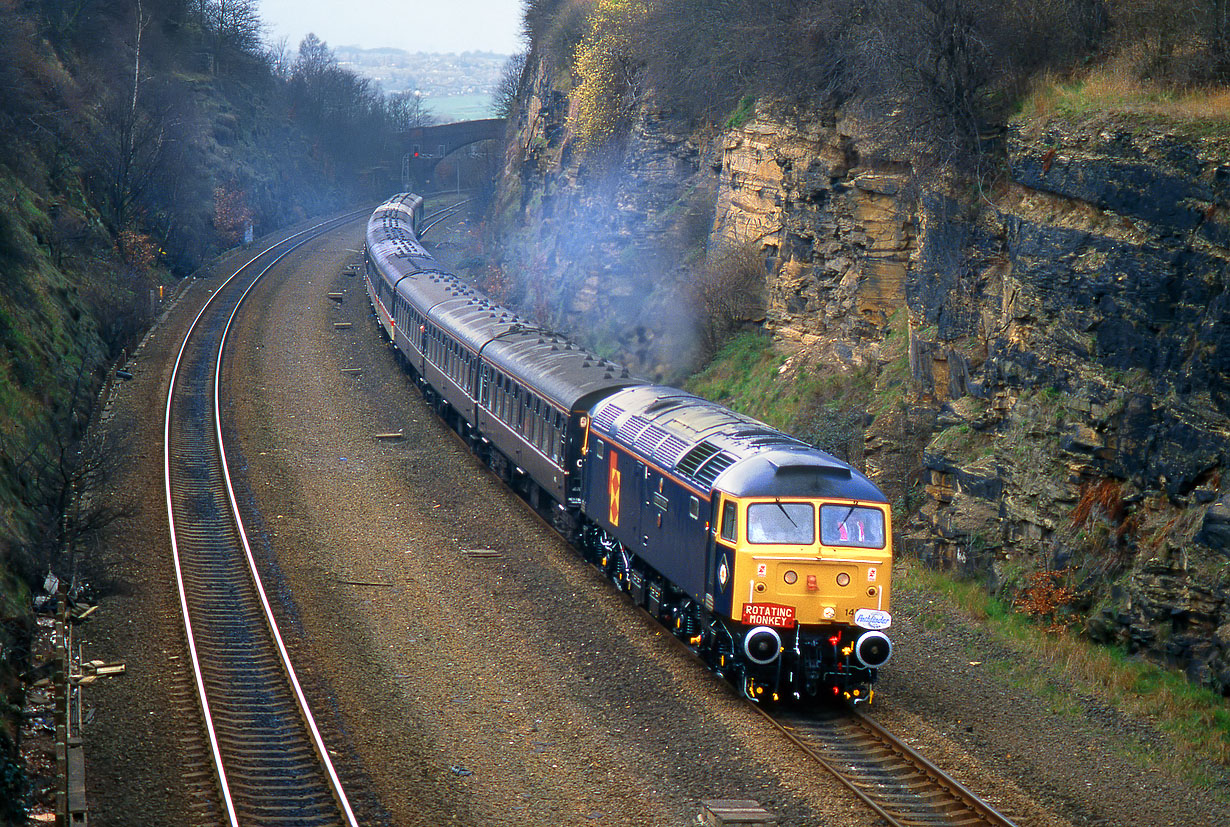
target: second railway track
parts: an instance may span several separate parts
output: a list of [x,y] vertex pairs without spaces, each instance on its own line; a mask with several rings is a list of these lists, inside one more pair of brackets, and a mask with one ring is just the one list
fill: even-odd
[[218,392],[228,329],[247,293],[259,278],[294,248],[361,215],[367,211],[338,217],[283,239],[257,255],[220,285],[195,319],[180,349],[168,391],[164,437],[164,466],[168,517],[186,637],[197,696],[216,773],[216,790],[227,825],[357,825],[356,820],[290,662],[257,572],[229,478],[222,438]]

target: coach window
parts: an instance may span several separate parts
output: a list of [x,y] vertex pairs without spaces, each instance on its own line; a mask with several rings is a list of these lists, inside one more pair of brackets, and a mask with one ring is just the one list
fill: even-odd
[[737,512],[738,514],[736,502],[726,501],[723,507],[721,538],[726,541],[733,543],[737,542],[738,523]]

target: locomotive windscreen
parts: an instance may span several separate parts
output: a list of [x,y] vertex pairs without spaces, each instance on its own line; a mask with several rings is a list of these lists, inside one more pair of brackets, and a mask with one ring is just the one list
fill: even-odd
[[878,509],[846,505],[824,505],[821,509],[821,540],[824,545],[833,546],[876,548],[883,548],[885,544],[885,528],[883,512]]

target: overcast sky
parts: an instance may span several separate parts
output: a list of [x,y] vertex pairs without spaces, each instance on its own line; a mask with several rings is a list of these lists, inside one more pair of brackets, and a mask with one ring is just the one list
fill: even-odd
[[355,45],[367,48],[395,47],[414,52],[438,52],[487,51],[508,54],[520,51],[521,0],[437,0],[433,2],[418,0],[259,0],[261,17],[269,31],[267,37],[272,42],[286,36],[288,47],[295,48],[307,33],[313,32],[331,47]]

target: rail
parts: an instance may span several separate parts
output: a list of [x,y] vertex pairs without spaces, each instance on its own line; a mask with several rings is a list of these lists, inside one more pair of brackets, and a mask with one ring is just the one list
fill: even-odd
[[[288,236],[255,255],[221,284],[192,321],[178,352],[168,390],[164,428],[164,471],[168,520],[179,598],[195,686],[226,817],[229,825],[269,823],[340,824],[357,827],[357,822],[297,677],[259,576],[230,478],[222,432],[219,396],[223,358],[230,328],[243,301],[260,278],[292,251],[317,236],[367,213],[363,210],[330,219]],[[273,255],[259,272],[254,264]]]

